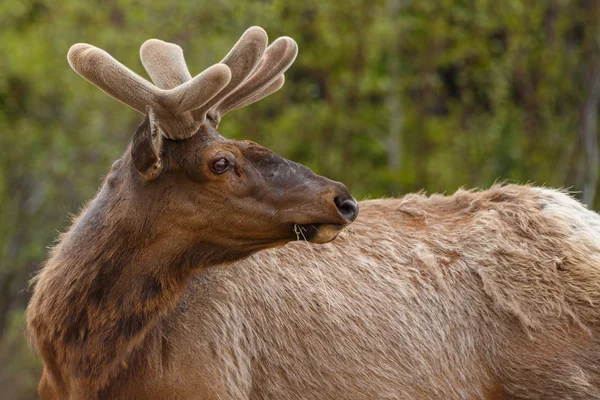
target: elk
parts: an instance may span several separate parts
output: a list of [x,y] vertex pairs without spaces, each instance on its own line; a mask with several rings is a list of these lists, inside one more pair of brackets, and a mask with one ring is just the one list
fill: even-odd
[[216,132],[222,114],[260,99],[280,88],[298,49],[291,38],[280,38],[268,47],[264,30],[254,27],[247,30],[225,59],[192,79],[179,46],[156,40],[147,41],[141,48],[141,60],[155,85],[143,80],[100,49],[81,44],[71,47],[68,60],[75,70],[105,92],[146,115],[125,154],[113,166],[100,191],[51,251],[48,261],[36,277],[27,316],[28,331],[45,364],[38,391],[42,399],[541,399],[600,399],[600,217],[563,192],[534,186],[500,185],[481,192],[461,190],[450,196],[410,194],[401,198],[364,201],[358,205],[343,185],[329,180],[254,143],[228,140]]

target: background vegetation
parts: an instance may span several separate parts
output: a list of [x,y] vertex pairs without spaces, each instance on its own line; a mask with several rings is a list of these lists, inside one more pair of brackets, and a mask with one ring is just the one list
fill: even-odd
[[39,363],[28,348],[23,333],[23,311],[28,301],[27,281],[43,261],[47,247],[69,222],[69,216],[94,194],[103,175],[126,146],[141,116],[100,92],[71,71],[64,55],[74,42],[89,42],[105,49],[140,74],[143,70],[137,56],[140,43],[152,36],[181,44],[193,74],[222,58],[244,30],[253,24],[264,26],[272,39],[285,34],[297,39],[301,51],[282,91],[255,105],[226,116],[220,130],[226,136],[254,140],[325,175],[345,182],[358,198],[397,195],[422,189],[432,192],[452,192],[460,186],[485,187],[500,179],[573,188],[589,207],[600,207],[597,195],[599,164],[597,119],[600,84],[600,3],[596,0],[359,0],[167,1],[104,0],[100,1],[52,0],[3,0],[0,4],[0,282],[0,397],[8,399],[32,399],[40,374]]

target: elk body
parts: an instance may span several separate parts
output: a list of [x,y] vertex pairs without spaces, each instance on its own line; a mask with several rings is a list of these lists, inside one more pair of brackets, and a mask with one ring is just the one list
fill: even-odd
[[600,239],[600,217],[561,192],[527,186],[501,186],[479,192],[459,191],[451,197],[410,195],[403,198],[362,202],[360,215],[349,232],[341,229],[357,217],[358,207],[344,186],[328,180],[253,143],[225,140],[215,129],[223,113],[255,101],[282,87],[283,73],[297,53],[293,40],[284,37],[266,48],[266,36],[260,28],[250,28],[223,61],[191,79],[178,46],[151,40],[142,47],[141,59],[157,87],[135,75],[105,53],[88,45],[75,45],[70,52],[70,63],[79,73],[111,95],[147,115],[124,156],[114,164],[99,193],[65,233],[37,278],[27,317],[29,333],[45,364],[39,387],[40,399],[504,399],[600,399]]

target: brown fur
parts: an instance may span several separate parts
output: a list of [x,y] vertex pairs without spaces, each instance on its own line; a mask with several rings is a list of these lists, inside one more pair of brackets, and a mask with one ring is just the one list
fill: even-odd
[[[47,306],[63,309],[65,321],[53,321],[56,326],[72,325],[80,307],[88,307],[88,321],[98,321],[98,338],[78,331],[63,332],[75,347],[54,349],[53,357],[48,357],[38,335],[37,343],[47,365],[40,387],[41,398],[66,398],[50,394],[81,384],[82,389],[69,391],[70,398],[91,398],[89,387],[102,388],[97,398],[158,398],[305,399],[326,398],[363,399],[434,398],[457,399],[583,399],[600,398],[599,322],[600,282],[600,217],[566,195],[549,189],[510,185],[481,192],[459,191],[451,197],[410,195],[403,198],[361,202],[361,215],[350,230],[328,245],[316,245],[300,242],[262,252],[228,266],[199,269],[192,279],[193,252],[157,281],[143,285],[142,271],[92,280],[89,268],[75,267],[51,288],[44,287],[58,268],[56,258],[66,240],[58,246],[40,277],[28,316],[30,329],[39,335],[38,322]],[[90,276],[96,290],[122,286],[127,298],[93,309],[94,292],[68,298],[76,275]],[[102,343],[99,359],[118,354],[105,371],[94,371],[94,353],[83,359],[86,343]],[[128,307],[148,312],[143,328],[132,323],[125,337],[111,332],[114,323],[128,325],[133,317]],[[139,256],[163,263],[169,258],[161,251]],[[117,249],[104,249],[105,257],[91,256],[103,266],[101,259],[117,256]]]
[[[323,241],[333,239],[344,225],[352,221],[356,214],[349,214],[349,206],[357,207],[344,185],[316,175],[307,168],[282,158],[256,143],[225,140],[207,124],[192,138],[182,141],[156,140],[153,122],[148,116],[136,132],[131,149],[114,165],[101,190],[51,252],[48,262],[35,280],[35,288],[27,314],[28,328],[46,366],[39,391],[42,398],[105,398],[104,393],[141,374],[147,366],[146,348],[151,347],[161,320],[173,311],[194,272],[244,258],[259,250],[283,244],[295,239],[294,227],[303,225],[310,239]],[[221,174],[211,170],[214,160],[229,159],[227,169]],[[149,175],[146,168],[160,159],[158,173]],[[338,227],[324,234],[318,227]]]
[[210,269],[193,280],[181,302],[183,309],[165,320],[182,336],[174,335],[174,342],[212,349],[199,363],[212,366],[228,384],[222,398],[325,399],[479,399],[483,398],[572,399],[600,398],[598,321],[600,316],[597,305],[600,300],[600,218],[561,192],[530,187],[508,186],[481,192],[460,191],[451,197],[410,195],[403,198],[361,202],[361,215],[350,231],[323,247],[294,242],[283,248],[265,251],[227,268]]

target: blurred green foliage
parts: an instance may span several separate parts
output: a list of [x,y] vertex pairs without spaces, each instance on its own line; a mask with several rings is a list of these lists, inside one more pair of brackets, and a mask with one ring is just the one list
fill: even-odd
[[283,90],[263,101],[225,117],[220,129],[224,136],[254,140],[329,177],[345,182],[358,198],[400,194],[421,189],[433,192],[451,192],[460,186],[485,187],[498,180],[532,182],[584,191],[593,207],[598,174],[597,121],[600,78],[600,5],[596,0],[414,0],[325,0],[240,2],[232,0],[207,1],[63,0],[3,0],[0,4],[0,278],[0,387],[3,399],[34,399],[40,364],[28,348],[23,333],[23,311],[28,299],[27,281],[41,263],[57,232],[69,224],[68,216],[94,195],[103,175],[126,146],[141,116],[100,92],[70,70],[65,55],[71,43],[86,42],[102,47],[139,74],[143,73],[138,54],[140,43],[153,36],[182,45],[193,75],[222,58],[245,29],[253,24],[263,26],[273,39],[281,35],[290,35],[299,43],[300,55],[289,73]]

